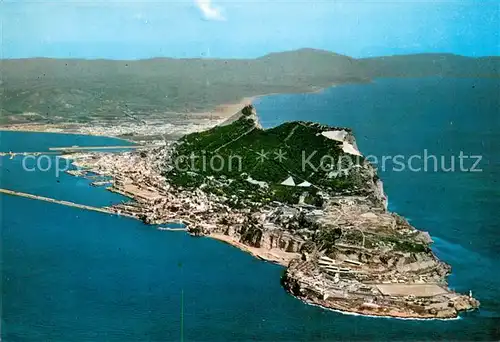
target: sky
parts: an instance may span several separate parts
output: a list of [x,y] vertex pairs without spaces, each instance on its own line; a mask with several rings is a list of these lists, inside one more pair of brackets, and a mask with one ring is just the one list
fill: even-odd
[[0,51],[2,58],[16,58],[37,57],[133,59],[159,57],[254,58],[273,52],[290,50],[307,47],[327,50],[355,57],[365,57],[400,54],[438,52],[452,53],[469,56],[500,55],[500,0],[429,0],[425,1],[317,0],[152,0],[147,1],[87,0],[0,0],[1,40]]

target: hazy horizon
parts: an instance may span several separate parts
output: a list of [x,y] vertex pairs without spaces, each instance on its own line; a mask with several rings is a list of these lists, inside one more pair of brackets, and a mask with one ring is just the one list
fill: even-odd
[[0,20],[2,24],[2,39],[0,58],[32,58],[37,57],[130,60],[169,57],[174,58],[198,58],[203,57],[241,59],[256,58],[274,52],[290,51],[306,47],[325,50],[357,58],[424,53],[448,53],[471,57],[500,56],[500,3],[496,1],[477,1],[471,0],[430,2],[422,1],[412,2],[338,1],[334,2],[316,1],[279,1],[264,3],[258,0],[235,1],[225,0],[204,1],[196,0],[127,2],[98,0],[49,2],[40,0],[0,2]]
[[155,56],[143,58],[128,58],[130,59],[122,58],[103,58],[95,57],[97,58],[74,57],[50,57],[40,56],[24,57],[0,58],[0,60],[13,60],[34,59],[38,59],[81,60],[96,61],[100,60],[109,61],[140,61],[160,59],[179,59],[194,60],[198,59],[209,60],[253,60],[274,54],[291,53],[303,50],[311,50],[327,52],[357,59],[366,59],[383,57],[402,56],[434,55],[450,55],[468,58],[476,59],[496,57],[500,59],[500,55],[469,56],[465,55],[447,52],[424,52],[410,53],[392,54],[376,56],[362,57],[358,57],[358,58],[347,55],[337,53],[336,51],[331,51],[306,47],[291,50],[271,51],[263,55],[247,58],[249,57],[209,57],[203,56],[195,57],[179,57],[159,56]]

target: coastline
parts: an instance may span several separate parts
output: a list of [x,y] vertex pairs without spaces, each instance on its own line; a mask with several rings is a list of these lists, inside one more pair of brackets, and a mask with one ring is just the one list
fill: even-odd
[[[113,134],[110,132],[100,131],[92,132],[87,126],[71,127],[67,127],[75,123],[44,124],[38,123],[24,123],[22,124],[12,124],[0,125],[0,131],[31,132],[62,134],[66,134],[83,135],[107,137],[119,139],[133,143],[137,143],[137,141],[126,136]],[[191,116],[189,120],[200,121],[200,123],[195,127],[197,131],[205,130],[214,127],[228,118],[236,114],[245,106],[253,102],[257,96],[243,97],[238,102],[221,104],[216,106],[212,111],[186,113]],[[202,122],[204,117],[210,117],[209,122],[205,123]],[[117,122],[116,127],[124,124]],[[183,134],[191,133],[189,130]]]
[[[213,127],[223,122],[227,119],[237,114],[244,106],[255,103],[254,101],[267,96],[293,94],[315,94],[320,93],[327,89],[341,85],[336,83],[325,86],[317,87],[311,87],[317,89],[312,89],[305,91],[300,91],[288,93],[286,92],[279,92],[265,93],[256,95],[246,96],[235,102],[224,103],[217,105],[211,110],[200,112],[186,113],[192,116],[191,119],[195,119],[198,117],[210,117],[212,121],[214,115],[219,119],[198,127],[197,131],[205,130]],[[0,131],[32,132],[47,133],[85,135],[110,137],[119,139],[133,143],[137,143],[137,141],[121,135],[89,131],[88,129],[82,130],[82,125],[77,128],[66,127],[69,125],[73,125],[76,123],[63,122],[58,124],[28,123],[13,123],[0,125]],[[121,125],[118,121],[116,126]],[[193,132],[186,132],[186,134]]]
[[317,307],[326,310],[345,315],[372,318],[389,319],[393,319],[411,321],[449,321],[460,320],[463,318],[460,316],[445,318],[440,318],[432,317],[428,318],[410,317],[406,317],[395,315],[383,315],[363,312],[357,312],[338,309],[333,308],[324,306],[320,304],[315,303],[315,302],[300,298],[293,295],[292,296],[306,305]]
[[235,247],[242,251],[247,253],[258,259],[274,263],[286,268],[291,260],[300,256],[298,253],[290,253],[284,252],[280,250],[270,250],[262,248],[258,248],[246,245],[240,242],[228,235],[220,233],[212,233],[208,235],[204,235],[204,237],[211,238],[225,243]]
[[284,95],[305,94],[318,94],[330,88],[337,87],[343,85],[350,84],[348,83],[332,83],[332,84],[325,86],[311,87],[317,89],[311,89],[307,91],[287,92],[275,92],[256,95],[252,96],[247,98],[252,99],[252,102],[263,97],[277,95]]
[[122,140],[133,144],[137,144],[137,141],[132,140],[125,137],[119,136],[108,135],[98,134],[93,134],[86,132],[78,132],[67,130],[62,129],[57,125],[42,125],[34,124],[33,126],[20,124],[20,126],[15,125],[13,126],[0,126],[0,135],[2,131],[9,132],[32,133],[38,133],[59,134],[74,135],[91,136],[111,138]]
[[251,104],[255,100],[256,96],[250,96],[242,98],[236,102],[226,103],[218,105],[211,111],[204,112],[198,113],[192,113],[192,115],[215,115],[219,114],[222,119],[226,119],[238,113],[244,106]]
[[[191,235],[208,237],[231,245],[259,259],[275,263],[287,268],[287,274],[290,286],[284,286],[290,294],[304,301],[329,309],[369,316],[427,319],[435,318],[448,319],[457,317],[457,311],[444,308],[437,313],[421,312],[406,309],[403,298],[385,304],[384,310],[374,313],[365,300],[361,301],[356,295],[344,297],[330,296],[320,288],[318,292],[315,284],[318,278],[316,273],[310,274],[302,272],[302,268],[293,266],[291,260],[300,260],[301,255],[297,248],[284,253],[284,248],[262,241],[254,242],[242,237],[234,224],[244,217],[236,211],[227,212],[234,223],[229,223],[227,231],[221,226],[217,227],[214,217],[205,216],[217,208],[217,200],[209,198],[200,191],[185,191],[176,189],[175,186],[162,186],[159,181],[164,182],[163,177],[150,164],[152,160],[132,154],[116,155],[110,154],[96,158],[102,160],[96,164],[86,156],[75,156],[82,158],[74,163],[98,174],[113,164],[118,167],[107,176],[112,176],[116,181],[108,190],[121,193],[135,200],[135,204],[118,206],[113,209],[124,211],[147,224],[160,224],[177,219],[181,219],[186,222],[187,230]],[[445,293],[450,297],[436,299],[441,307],[458,296],[446,287]],[[447,268],[437,260],[423,259],[428,263],[444,272]],[[381,223],[388,219],[393,221],[394,217],[380,217],[372,213],[365,217],[369,220],[374,218]],[[300,284],[309,295],[301,296],[292,290],[295,284]],[[281,240],[281,237],[266,235],[265,241],[284,241],[288,246],[289,240]],[[393,276],[388,274],[388,278],[380,278],[371,286],[375,289]],[[403,287],[415,281],[410,275],[407,280],[402,272]],[[359,217],[374,209],[369,207],[365,211],[352,213],[353,217]],[[383,302],[389,300],[380,291],[375,296]],[[143,173],[152,171],[144,185]],[[408,225],[399,229],[417,230]],[[419,299],[422,295],[420,289],[415,294]],[[338,248],[352,248],[341,244]],[[350,224],[358,225],[355,218]],[[424,282],[433,282],[428,277]],[[216,205],[211,211],[211,203]],[[159,206],[152,204],[165,203]],[[307,258],[305,262],[312,263]],[[331,216],[324,219],[330,220]],[[324,294],[328,295],[321,299]],[[329,302],[324,300],[330,298]]]
[[[400,320],[423,321],[433,321],[431,320],[442,321],[459,320],[463,318],[460,315],[447,317],[423,316],[415,316],[402,314],[397,312],[379,313],[357,310],[349,310],[340,306],[340,305],[336,307],[330,304],[326,304],[322,301],[299,297],[289,292],[290,295],[304,304],[320,308],[326,310],[345,315],[357,316],[371,318],[397,319]],[[273,254],[272,251],[253,247],[246,245],[236,240],[230,236],[218,233],[213,233],[202,237],[211,238],[230,245],[262,261],[271,262],[286,268],[291,260],[301,256],[297,253],[286,253],[290,259],[279,257],[280,252],[276,250],[277,254]]]
[[[231,245],[259,259],[275,263],[285,267],[289,265],[290,261],[300,256],[298,253],[286,253],[278,249],[276,250],[265,248],[260,248],[252,247],[239,241],[232,236],[215,232],[210,232],[202,235],[207,237],[212,238]],[[295,296],[292,292],[291,294],[297,298],[309,304],[319,306],[325,309],[332,310],[348,314],[358,314],[364,316],[409,319],[418,319],[422,320],[437,319],[445,320],[452,319],[456,319],[457,316],[436,317],[429,315],[407,315],[401,312],[388,312],[378,313],[368,312],[351,307],[342,309],[341,301],[336,304],[329,304],[319,299],[311,298],[302,298]],[[230,112],[234,115],[238,113],[241,108],[240,103],[236,104],[222,105],[220,112],[229,113]],[[141,196],[140,191],[138,191],[137,196],[133,193],[123,194],[139,203],[138,196]],[[266,94],[250,98],[243,99],[242,102],[248,103],[249,100],[252,101],[261,96],[267,96],[273,94]],[[318,92],[324,90],[323,88],[313,92]],[[140,216],[133,216],[137,219],[141,219]],[[239,109],[235,113],[233,109]],[[77,135],[82,133],[73,133]],[[112,188],[111,191],[117,191]],[[58,133],[65,133],[63,132],[55,132]],[[208,126],[212,127],[213,125]]]
[[[362,316],[374,318],[392,318],[406,320],[419,320],[423,321],[436,320],[457,320],[462,318],[460,316],[438,317],[430,316],[415,316],[398,313],[397,311],[385,313],[377,313],[368,311],[347,309],[338,304],[334,304],[314,298],[308,298],[300,297],[290,293],[291,295],[305,304],[318,307],[324,309],[338,313],[356,316]],[[286,268],[291,260],[301,257],[298,253],[289,253],[278,250],[272,250],[252,247],[244,244],[227,235],[218,233],[213,233],[202,237],[211,238],[230,245],[237,248],[243,252],[250,254],[251,256],[263,261],[271,262]],[[130,215],[126,213],[118,213],[105,207],[103,208],[91,207],[84,205],[74,204],[70,202],[57,200],[36,195],[21,193],[4,189],[0,189],[4,193],[8,195],[25,197],[36,200],[40,200],[69,206],[76,207],[83,210],[91,210],[107,214],[122,216],[137,219],[134,215]],[[157,229],[162,231],[179,232],[189,232],[188,228],[178,228],[158,227]],[[130,195],[124,195],[132,198]]]

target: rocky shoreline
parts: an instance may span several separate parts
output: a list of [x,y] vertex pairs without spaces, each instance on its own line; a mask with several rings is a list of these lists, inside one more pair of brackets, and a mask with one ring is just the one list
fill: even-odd
[[[232,245],[261,259],[277,263],[287,268],[281,280],[284,287],[289,293],[308,303],[336,310],[367,315],[406,318],[456,318],[460,312],[479,308],[479,302],[470,295],[458,294],[448,288],[446,279],[451,271],[450,266],[437,259],[430,248],[432,241],[427,233],[419,231],[398,215],[387,211],[387,200],[380,181],[371,165],[364,163],[359,171],[364,181],[363,194],[323,194],[324,200],[321,206],[304,203],[288,204],[274,201],[255,207],[236,208],[229,205],[227,196],[202,190],[183,187],[166,181],[164,173],[172,162],[170,158],[177,145],[173,141],[165,146],[146,151],[115,153],[81,153],[68,155],[85,177],[86,172],[110,177],[112,184],[108,189],[129,197],[134,200],[108,208],[114,212],[130,215],[148,224],[162,224],[170,222],[184,222],[190,235],[211,237]],[[208,177],[204,187],[220,186],[219,181]],[[351,136],[350,140],[355,147],[355,139]]]

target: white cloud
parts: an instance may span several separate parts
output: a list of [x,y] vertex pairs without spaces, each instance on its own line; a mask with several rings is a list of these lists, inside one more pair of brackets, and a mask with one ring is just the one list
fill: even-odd
[[195,1],[197,6],[201,11],[205,19],[209,20],[213,20],[222,21],[226,20],[221,11],[221,9],[212,5],[211,0],[197,0]]

